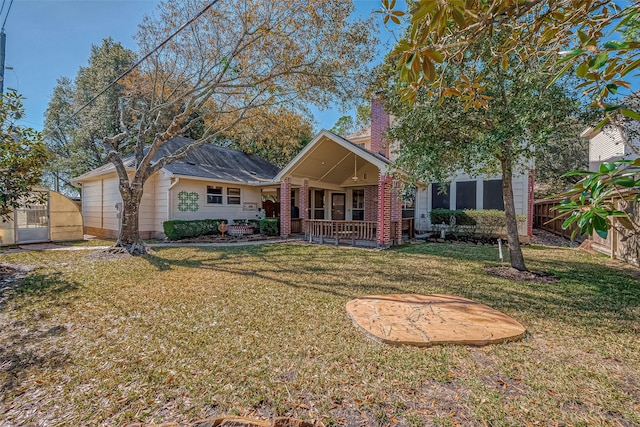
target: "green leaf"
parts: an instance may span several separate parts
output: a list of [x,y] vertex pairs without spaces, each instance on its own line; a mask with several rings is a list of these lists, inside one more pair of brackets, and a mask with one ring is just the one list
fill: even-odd
[[629,188],[636,186],[636,181],[633,177],[627,176],[623,176],[621,177],[617,177],[613,179],[614,184],[624,187]]
[[588,35],[582,31],[580,30],[579,29],[577,33],[581,44],[586,44],[590,39]]
[[572,63],[568,63],[554,76],[548,84],[547,86],[548,88],[550,87],[571,68],[573,64]]
[[608,61],[609,57],[608,53],[604,52],[603,52],[601,53],[600,53],[593,59],[589,62],[590,68],[595,69],[599,69],[603,67],[606,63]]
[[605,118],[596,125],[593,129],[595,131],[599,130],[600,129],[606,125],[610,122],[608,118]]
[[611,172],[611,163],[607,162],[603,162],[599,167],[599,171],[597,171],[601,174],[607,174],[607,173]]
[[576,71],[576,75],[581,78],[584,78],[586,75],[589,69],[589,63],[587,62],[583,62],[577,67]]
[[627,109],[621,108],[620,111],[623,115],[629,118],[636,120],[640,120],[640,114],[637,113],[637,112]]
[[619,86],[615,84],[609,84],[606,86],[609,91],[613,94],[617,94]]
[[620,77],[624,77],[625,76],[630,72],[636,69],[640,66],[640,59],[637,59],[632,62],[625,67],[621,73],[620,71]]
[[557,62],[557,64],[561,64],[565,62],[569,61],[578,56],[586,52],[586,50],[582,49],[574,49],[568,53],[562,58]]
[[592,174],[592,172],[587,170],[577,170],[573,171],[569,171],[562,175],[562,177],[567,177],[581,175],[588,175]]
[[629,48],[629,43],[625,41],[617,41],[613,40],[615,41],[607,41],[603,46],[607,49],[614,50],[625,49]]

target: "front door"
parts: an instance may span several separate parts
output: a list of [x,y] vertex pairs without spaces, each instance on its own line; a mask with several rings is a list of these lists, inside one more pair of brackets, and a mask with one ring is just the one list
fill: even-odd
[[344,193],[332,193],[331,201],[332,199],[331,208],[331,220],[345,220],[345,216],[346,194]]

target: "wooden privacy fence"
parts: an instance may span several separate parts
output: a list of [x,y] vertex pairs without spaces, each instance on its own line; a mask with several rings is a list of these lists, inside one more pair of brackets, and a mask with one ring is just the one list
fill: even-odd
[[[570,239],[573,231],[578,228],[575,224],[571,227],[565,230],[561,228],[565,218],[553,219],[559,214],[555,211],[551,210],[552,207],[559,205],[562,199],[546,199],[542,200],[534,201],[534,212],[533,216],[534,222],[534,227],[545,230],[560,236]],[[575,238],[581,238],[578,234]]]

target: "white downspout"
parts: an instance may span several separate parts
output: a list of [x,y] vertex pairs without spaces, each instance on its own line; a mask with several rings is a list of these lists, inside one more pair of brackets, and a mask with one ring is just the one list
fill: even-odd
[[175,181],[169,185],[167,192],[167,199],[168,205],[167,220],[171,220],[172,216],[172,203],[171,192],[172,188],[176,186],[180,180],[180,178],[179,177],[175,177]]

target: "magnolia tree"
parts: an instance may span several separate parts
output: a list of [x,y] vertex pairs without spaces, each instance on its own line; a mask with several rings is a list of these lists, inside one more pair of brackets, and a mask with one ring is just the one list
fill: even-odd
[[[121,230],[116,245],[124,247],[132,254],[144,253],[145,249],[139,235],[138,222],[140,202],[146,180],[168,164],[183,157],[191,150],[215,140],[237,137],[244,124],[257,122],[268,111],[304,111],[310,103],[324,108],[332,101],[355,101],[362,92],[361,85],[365,84],[366,64],[372,60],[375,43],[370,22],[349,18],[353,8],[351,1],[335,0],[296,0],[277,2],[261,0],[248,0],[241,2],[208,2],[189,0],[181,2],[161,1],[157,14],[144,20],[137,35],[141,55],[152,54],[125,78],[126,95],[121,99],[121,118],[118,132],[104,138],[103,145],[117,172],[123,205]],[[187,134],[196,129],[196,138],[193,143],[174,152],[160,155],[163,144],[174,136]],[[199,16],[160,48],[155,49],[175,31],[175,22],[187,22],[195,16]],[[132,147],[134,159],[132,166],[126,166],[123,158],[127,147]]]
[[[487,73],[498,67],[504,70],[517,69],[534,59],[544,64],[549,73],[548,84],[552,83],[568,72],[573,72],[580,83],[576,86],[591,103],[591,107],[598,108],[605,116],[596,128],[608,125],[616,129],[631,152],[640,155],[639,150],[628,137],[629,121],[640,121],[640,114],[627,100],[633,91],[632,80],[640,66],[640,44],[637,40],[640,3],[623,0],[495,0],[474,2],[425,0],[410,3],[408,36],[397,44],[395,52],[399,57],[397,73],[407,84],[402,93],[404,101],[414,101],[421,88],[441,98],[452,96],[458,97],[470,108],[487,110],[490,106],[485,94]],[[478,67],[462,78],[451,81],[447,80],[445,70],[465,56],[474,42],[480,37],[492,35],[508,28],[508,34],[493,49],[492,60],[488,67]],[[584,216],[583,212],[598,209],[599,197],[595,195],[582,202],[591,207],[587,210],[576,208],[574,218],[590,223],[597,229],[609,223],[594,220],[600,216]],[[395,0],[383,0],[384,21],[398,22],[406,13],[397,9]],[[608,190],[615,194],[615,188],[609,186]]]
[[37,202],[37,196],[30,191],[40,182],[43,168],[48,158],[47,151],[39,132],[27,127],[19,125],[17,121],[23,117],[24,113],[20,95],[14,92],[10,92],[6,94],[0,94],[0,219],[5,222],[11,218],[10,214],[15,208]]
[[461,172],[474,176],[481,174],[493,175],[499,172],[502,177],[502,188],[511,266],[520,271],[527,269],[520,245],[512,180],[531,168],[531,162],[537,151],[548,147],[551,141],[572,132],[576,137],[580,129],[565,128],[562,123],[574,120],[573,113],[580,102],[558,85],[546,86],[547,77],[534,59],[523,69],[505,69],[491,66],[493,48],[504,35],[499,33],[492,37],[478,40],[466,53],[464,57],[448,68],[446,82],[463,79],[477,67],[488,68],[485,77],[485,86],[482,95],[488,109],[469,108],[458,96],[440,100],[425,90],[420,90],[412,107],[402,100],[405,83],[397,80],[388,92],[390,109],[397,117],[396,123],[390,131],[391,138],[400,143],[397,164],[412,177],[423,182],[448,182]]

